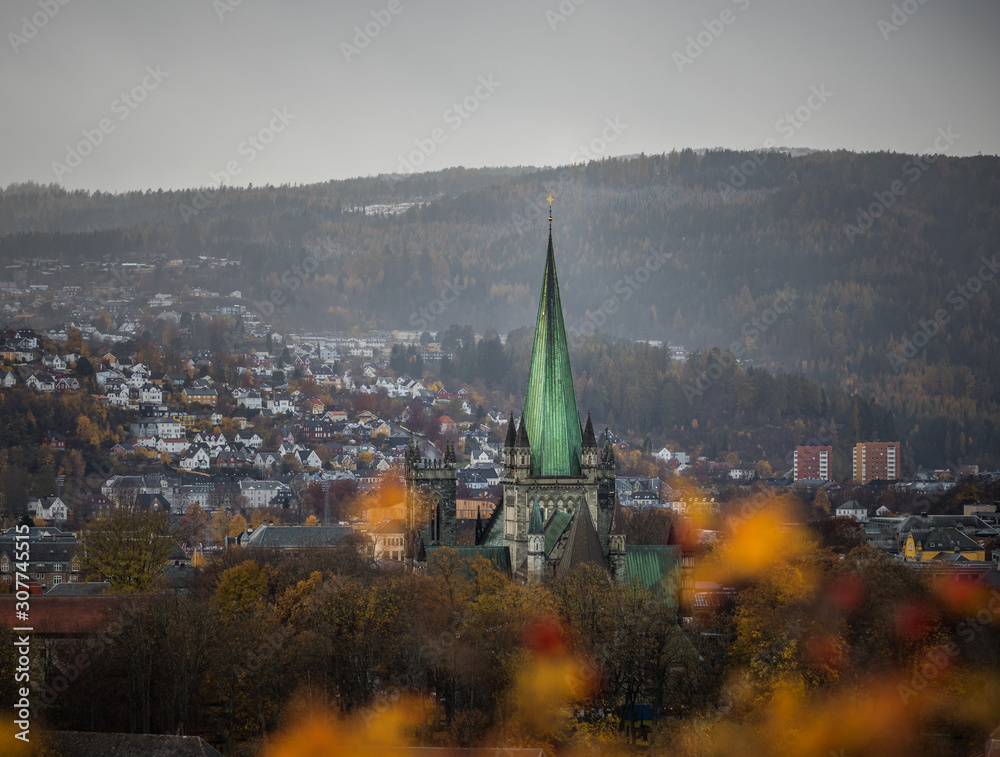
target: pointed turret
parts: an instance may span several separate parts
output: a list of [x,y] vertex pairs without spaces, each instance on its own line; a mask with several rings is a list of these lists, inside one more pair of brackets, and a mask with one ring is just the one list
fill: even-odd
[[627,576],[627,561],[625,527],[623,513],[620,501],[616,495],[614,509],[610,526],[609,541],[609,566],[614,580],[620,584],[624,584]]
[[537,496],[534,501],[533,507],[529,524],[529,528],[528,532],[529,536],[539,534],[544,535],[544,526],[542,517],[538,502]]
[[615,504],[612,516],[611,524],[609,533],[612,535],[625,535],[625,529],[623,513],[620,501],[616,495],[615,500]]
[[516,441],[516,433],[513,413],[511,410],[505,441],[505,447],[509,448],[513,447]]
[[533,443],[531,454],[531,474],[535,476],[580,476],[582,436],[571,368],[555,263],[550,198],[549,237],[523,415],[527,420],[528,431]]
[[528,434],[525,422],[525,417],[523,413],[521,419],[518,429],[514,446],[520,448],[528,448],[530,445]]
[[597,447],[597,442],[591,418],[590,412],[588,410],[588,414],[584,431],[583,430],[582,445],[584,447]]
[[528,580],[534,582],[541,580],[543,576],[545,561],[544,538],[544,526],[540,509],[537,495],[534,500],[527,537],[527,553],[525,566]]

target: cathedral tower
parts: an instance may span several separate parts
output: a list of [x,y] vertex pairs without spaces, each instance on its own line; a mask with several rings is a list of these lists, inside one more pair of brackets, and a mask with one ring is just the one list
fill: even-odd
[[534,549],[529,549],[529,541],[538,527],[532,511],[537,510],[543,524],[555,523],[561,530],[551,536],[562,538],[551,545],[546,560],[552,570],[566,549],[568,534],[579,532],[584,540],[586,528],[570,529],[567,523],[585,508],[588,512],[585,521],[598,538],[588,539],[587,544],[600,543],[605,555],[590,555],[606,562],[614,500],[614,462],[610,454],[600,455],[590,416],[582,429],[577,405],[555,263],[550,195],[549,237],[523,413],[516,434],[513,430],[513,415],[507,432],[506,470],[503,486],[503,544],[508,547],[514,570],[528,570],[529,557],[537,559]]

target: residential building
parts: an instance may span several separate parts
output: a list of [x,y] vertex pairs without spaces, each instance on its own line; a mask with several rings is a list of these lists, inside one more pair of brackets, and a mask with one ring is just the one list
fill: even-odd
[[287,492],[290,492],[290,488],[282,482],[271,480],[256,481],[247,479],[239,482],[239,489],[241,496],[245,498],[247,508],[260,508],[270,506],[272,500]]
[[815,479],[825,481],[832,480],[831,464],[832,446],[800,446],[796,447],[793,456],[793,481],[798,481],[802,479]]
[[874,480],[893,481],[898,479],[899,475],[900,453],[900,442],[863,442],[855,445],[852,464],[852,478],[856,483],[867,484]]
[[[47,588],[63,582],[74,582],[78,580],[79,570],[79,557],[75,554],[78,541],[75,534],[50,527],[30,527],[28,531],[28,547],[29,559],[27,575],[29,579]],[[15,545],[20,541],[15,539],[16,529],[12,527],[0,532],[0,579],[12,585],[15,583],[15,575],[18,571],[17,566]]]

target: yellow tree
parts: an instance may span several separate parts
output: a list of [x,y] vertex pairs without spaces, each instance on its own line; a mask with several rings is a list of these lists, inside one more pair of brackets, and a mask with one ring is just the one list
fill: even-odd
[[247,523],[245,518],[240,514],[236,514],[231,520],[228,534],[230,538],[235,538],[247,530]]
[[83,444],[96,447],[100,446],[102,438],[100,429],[91,419],[84,415],[80,415],[77,422],[76,432],[78,440]]
[[165,513],[159,510],[145,511],[126,504],[116,508],[109,514],[99,517],[91,522],[80,536],[83,569],[105,578],[109,582],[111,593],[141,593],[150,591],[166,564],[176,544]]
[[211,533],[214,543],[221,544],[225,542],[225,537],[229,534],[232,518],[230,514],[223,509],[219,508],[212,517],[211,526]]
[[263,609],[268,584],[267,578],[261,571],[257,563],[252,560],[247,560],[223,572],[212,601],[228,621],[234,614],[239,614],[249,611]]

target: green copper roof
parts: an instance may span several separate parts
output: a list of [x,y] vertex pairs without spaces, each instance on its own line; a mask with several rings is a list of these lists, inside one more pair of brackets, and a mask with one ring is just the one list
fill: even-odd
[[582,436],[568,349],[556,271],[550,219],[549,241],[525,401],[524,416],[527,420],[527,432],[531,447],[531,474],[537,476],[580,476]]
[[572,520],[572,514],[561,511],[557,511],[552,514],[546,527],[544,545],[545,554],[549,555],[556,543]]
[[626,545],[626,580],[637,581],[642,588],[649,589],[659,601],[668,607],[677,608],[681,566],[681,551],[679,546],[659,545]]

